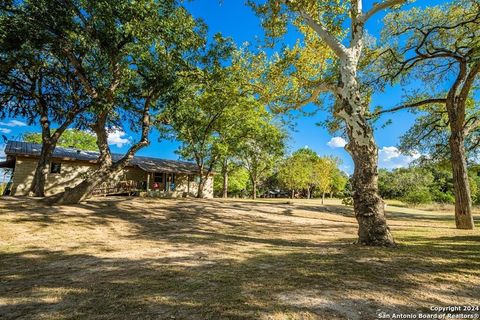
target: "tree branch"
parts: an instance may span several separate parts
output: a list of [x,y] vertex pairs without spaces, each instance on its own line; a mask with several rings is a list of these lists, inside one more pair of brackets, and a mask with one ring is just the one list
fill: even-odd
[[414,108],[429,104],[441,104],[439,103],[445,104],[448,100],[444,98],[431,98],[433,99],[428,99],[413,103],[399,106],[389,109],[381,110],[372,114],[369,118],[375,118],[382,114],[395,112],[400,110]]
[[150,123],[151,125],[150,118],[150,110],[152,102],[155,98],[151,95],[145,98],[144,106],[142,114],[142,125],[141,136],[140,140],[130,147],[126,154],[118,161],[114,164],[114,171],[118,167],[122,167],[131,160],[137,151],[149,144],[149,139]]
[[334,52],[339,58],[345,56],[347,50],[345,46],[336,38],[320,24],[315,21],[310,15],[303,10],[299,10],[300,14],[303,18],[307,24],[309,26],[317,33]]

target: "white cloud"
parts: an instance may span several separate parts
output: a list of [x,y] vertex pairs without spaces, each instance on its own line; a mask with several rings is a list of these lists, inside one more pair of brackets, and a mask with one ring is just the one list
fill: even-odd
[[397,147],[393,146],[387,146],[389,147],[384,147],[379,150],[379,167],[387,169],[393,169],[397,168],[406,167],[413,161],[417,159],[421,156],[419,152],[415,152],[411,155],[407,155],[403,154],[399,151]]
[[333,137],[327,144],[329,147],[334,148],[343,148],[348,143],[341,137]]
[[7,134],[11,133],[12,131],[11,129],[5,128],[0,128],[0,133]]
[[11,120],[7,122],[0,122],[0,125],[10,127],[23,127],[28,125],[24,122],[16,120]]
[[108,143],[111,145],[115,145],[119,148],[123,147],[125,145],[130,144],[130,140],[127,136],[125,138],[126,134],[121,128],[115,127],[111,129],[110,130],[108,134]]

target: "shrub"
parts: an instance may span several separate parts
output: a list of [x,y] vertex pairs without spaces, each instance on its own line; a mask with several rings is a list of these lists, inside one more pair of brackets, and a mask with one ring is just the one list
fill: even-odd
[[424,188],[420,188],[422,189],[413,190],[409,191],[403,198],[402,200],[406,203],[410,205],[415,206],[422,204],[426,204],[432,202],[432,197],[428,189]]
[[455,201],[454,195],[450,192],[442,192],[438,190],[435,190],[431,192],[433,201],[442,204],[453,204]]

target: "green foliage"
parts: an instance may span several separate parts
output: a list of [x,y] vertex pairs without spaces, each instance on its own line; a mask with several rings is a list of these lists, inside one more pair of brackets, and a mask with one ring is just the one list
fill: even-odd
[[[81,150],[94,151],[98,150],[98,147],[96,143],[96,139],[95,135],[89,132],[80,130],[70,129],[64,132],[58,141],[57,145],[63,147],[70,147]],[[42,138],[40,133],[35,133],[31,132],[23,134],[23,140],[27,142],[42,144]]]
[[320,158],[317,154],[309,149],[305,148],[297,151],[284,161],[280,167],[278,173],[278,179],[286,189],[295,190],[300,190],[308,188],[314,183],[313,178],[314,163]]
[[51,60],[62,65],[66,64],[69,72],[66,76],[77,78],[83,98],[82,102],[90,104],[94,119],[101,115],[99,126],[102,130],[122,122],[129,124],[132,130],[140,130],[143,125],[143,112],[146,108],[152,114],[160,108],[165,101],[176,97],[177,93],[173,88],[179,73],[185,69],[186,61],[193,51],[205,43],[205,29],[203,24],[196,20],[175,0],[81,0],[66,1],[63,5],[47,0],[16,1],[13,9],[2,12],[0,27],[0,36],[3,44],[10,43],[13,47],[4,49],[18,50],[28,45],[27,53],[34,56],[40,65],[49,64]]
[[412,190],[408,191],[402,198],[402,200],[406,203],[410,205],[415,206],[422,204],[427,204],[431,202],[432,201],[432,197],[430,192],[428,188],[422,187]]
[[434,202],[442,204],[454,204],[455,200],[454,196],[453,191],[443,192],[437,189],[434,189],[430,191],[431,197]]
[[327,157],[321,157],[312,150],[307,148],[303,148],[298,150],[285,160],[280,167],[278,173],[278,179],[282,184],[284,188],[291,190],[305,190],[316,191],[321,193],[336,192],[340,192],[344,190],[348,179],[337,167],[337,160]]
[[[230,197],[238,197],[244,194],[248,188],[249,180],[249,174],[245,167],[237,166],[229,172],[228,181],[228,193]],[[220,196],[222,195],[223,187],[223,180],[221,176],[217,175],[214,180],[214,191],[215,195]]]
[[423,168],[399,168],[390,172],[386,170],[379,170],[379,190],[381,197],[389,199],[398,199],[407,195],[410,191],[414,191],[418,189],[427,188],[433,184],[434,178],[431,172]]
[[[430,105],[421,108],[415,111],[417,116],[413,125],[400,138],[399,149],[405,153],[416,153],[429,154],[429,160],[440,161],[448,161],[450,158],[449,140],[450,134],[449,120],[445,105]],[[466,128],[469,124],[473,125],[470,130],[465,130],[465,143],[466,155],[468,159],[475,160],[478,155],[478,145],[480,130],[475,125],[476,120],[480,115],[479,102],[470,97],[467,101],[465,110],[466,114]]]
[[[455,201],[453,179],[449,162],[432,164],[425,164],[388,171],[384,169],[379,170],[379,184],[380,194],[383,198],[403,200],[409,203],[416,204],[431,202],[446,204],[453,204]],[[469,168],[469,178],[472,200],[473,202],[478,204],[479,200],[479,189],[480,179],[476,165]],[[416,196],[413,194],[419,192],[419,202],[415,203]],[[428,197],[424,194],[428,191]]]
[[251,183],[258,184],[267,178],[280,160],[284,153],[286,141],[286,133],[281,129],[279,125],[273,122],[271,114],[265,113],[248,123],[248,135],[243,138],[239,143],[238,148],[238,155],[242,163],[249,173]]
[[[440,160],[448,160],[450,153],[449,146],[450,126],[459,121],[463,122],[467,158],[475,159],[478,152],[479,128],[478,124],[479,110],[475,87],[470,80],[475,79],[480,71],[478,67],[478,59],[480,52],[480,30],[478,26],[480,22],[480,2],[476,0],[460,0],[424,8],[414,7],[408,10],[392,12],[384,18],[385,27],[382,31],[383,53],[377,61],[381,79],[385,79],[388,84],[399,82],[405,87],[415,82],[415,89],[406,91],[406,104],[422,101],[427,101],[431,98],[448,98],[449,92],[456,95],[455,118],[449,118],[445,103],[428,103],[410,110],[418,115],[413,126],[401,137],[400,148],[403,152],[429,154],[429,159]],[[391,41],[392,35],[396,37],[397,41]],[[417,85],[420,80],[422,85]]]
[[342,204],[348,206],[353,206],[353,197],[349,196],[347,196],[342,198]]
[[167,104],[165,111],[158,117],[161,121],[159,128],[164,137],[173,138],[183,143],[177,151],[183,158],[194,160],[202,171],[208,172],[212,170],[218,162],[235,158],[239,159],[239,149],[245,149],[243,142],[253,137],[259,125],[267,124],[271,121],[270,116],[263,105],[258,102],[253,94],[249,93],[245,85],[248,81],[249,74],[238,68],[234,64],[228,65],[234,53],[235,49],[230,40],[216,34],[214,43],[204,52],[198,53],[193,59],[193,64],[190,71],[184,73],[177,83],[177,87],[181,93],[179,99]]
[[331,192],[332,192],[338,196],[343,196],[343,193],[345,190],[349,181],[349,178],[347,174],[336,167],[333,171],[332,173]]

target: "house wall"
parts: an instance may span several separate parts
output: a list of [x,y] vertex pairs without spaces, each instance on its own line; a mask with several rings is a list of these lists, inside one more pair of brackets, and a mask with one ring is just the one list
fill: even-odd
[[[72,187],[80,183],[88,172],[95,169],[96,165],[78,161],[65,161],[55,160],[53,162],[61,162],[61,173],[50,173],[50,167],[48,171],[45,188],[46,196],[58,193],[63,192],[66,187]],[[12,177],[13,187],[12,186],[13,195],[25,195],[27,194],[32,182],[37,162],[37,159],[25,157],[17,157],[16,159],[15,170]]]
[[[45,191],[47,196],[59,193],[64,191],[65,187],[73,187],[80,183],[91,171],[95,170],[98,166],[87,162],[77,161],[64,161],[56,159],[51,162],[57,162],[61,163],[61,173],[50,173],[50,167],[47,176]],[[17,157],[15,168],[12,179],[13,184],[12,189],[12,195],[27,195],[29,187],[31,186],[37,162],[37,158]],[[122,180],[147,181],[147,173],[139,168],[127,168],[117,176],[109,181],[110,185]],[[190,181],[190,188],[188,188],[188,175],[177,174],[175,183],[177,193],[184,193],[189,191],[191,195],[195,196],[197,192],[197,185],[194,181]],[[213,198],[213,176],[210,176],[207,180],[205,185],[204,192],[205,197],[209,198]]]
[[[188,193],[194,196],[198,195],[197,194],[198,188],[198,184],[194,181],[193,176],[190,176],[190,182],[188,182],[188,175],[176,174],[176,191],[183,193]],[[207,180],[204,187],[203,192],[205,198],[213,198],[213,175],[210,175]]]

